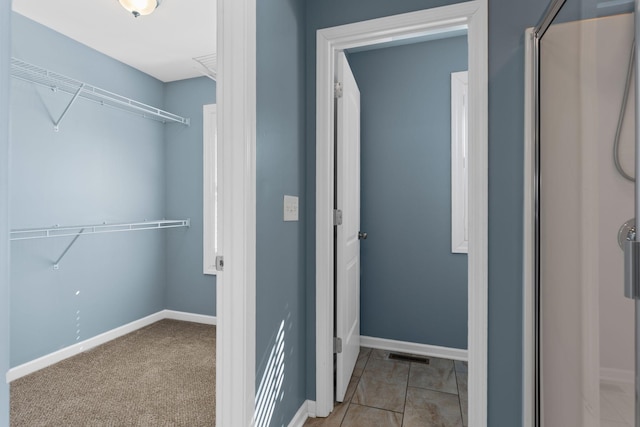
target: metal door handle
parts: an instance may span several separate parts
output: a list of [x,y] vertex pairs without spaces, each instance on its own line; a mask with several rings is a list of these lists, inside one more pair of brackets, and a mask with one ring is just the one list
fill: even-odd
[[360,231],[359,233],[358,231],[358,239],[361,240],[366,240],[368,236],[366,232],[364,232]]

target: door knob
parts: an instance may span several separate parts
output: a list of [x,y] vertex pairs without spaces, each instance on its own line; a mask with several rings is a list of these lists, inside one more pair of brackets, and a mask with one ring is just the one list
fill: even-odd
[[366,240],[368,236],[366,232],[364,232],[360,231],[358,234],[358,239],[361,240]]

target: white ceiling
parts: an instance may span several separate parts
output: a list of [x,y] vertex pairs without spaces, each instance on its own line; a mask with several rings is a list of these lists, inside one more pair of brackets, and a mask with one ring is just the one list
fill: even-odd
[[160,5],[151,15],[135,18],[121,6],[117,0],[13,0],[13,10],[33,20],[73,39],[165,82],[185,79],[203,75],[201,66],[191,58],[214,54],[216,50],[216,0],[160,0]]

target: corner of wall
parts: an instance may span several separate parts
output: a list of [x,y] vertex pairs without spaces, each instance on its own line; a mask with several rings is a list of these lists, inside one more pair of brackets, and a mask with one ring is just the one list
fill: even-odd
[[[168,309],[168,289],[169,259],[168,237],[166,233],[163,234],[164,246],[162,284],[163,294],[163,300],[162,302],[163,308]],[[168,161],[167,154],[167,146],[169,142],[166,125],[163,132],[163,166],[164,170],[162,175],[163,181],[163,211],[166,216],[168,211],[167,180]],[[168,89],[171,82],[163,82],[162,87],[162,109],[169,110],[167,95]]]

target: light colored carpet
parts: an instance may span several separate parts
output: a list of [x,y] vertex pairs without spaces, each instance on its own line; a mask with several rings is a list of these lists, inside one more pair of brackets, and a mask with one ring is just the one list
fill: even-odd
[[171,320],[162,320],[139,330],[22,378],[11,383],[11,427],[64,426],[167,426],[211,427],[215,425],[215,354],[216,330],[214,326]]

